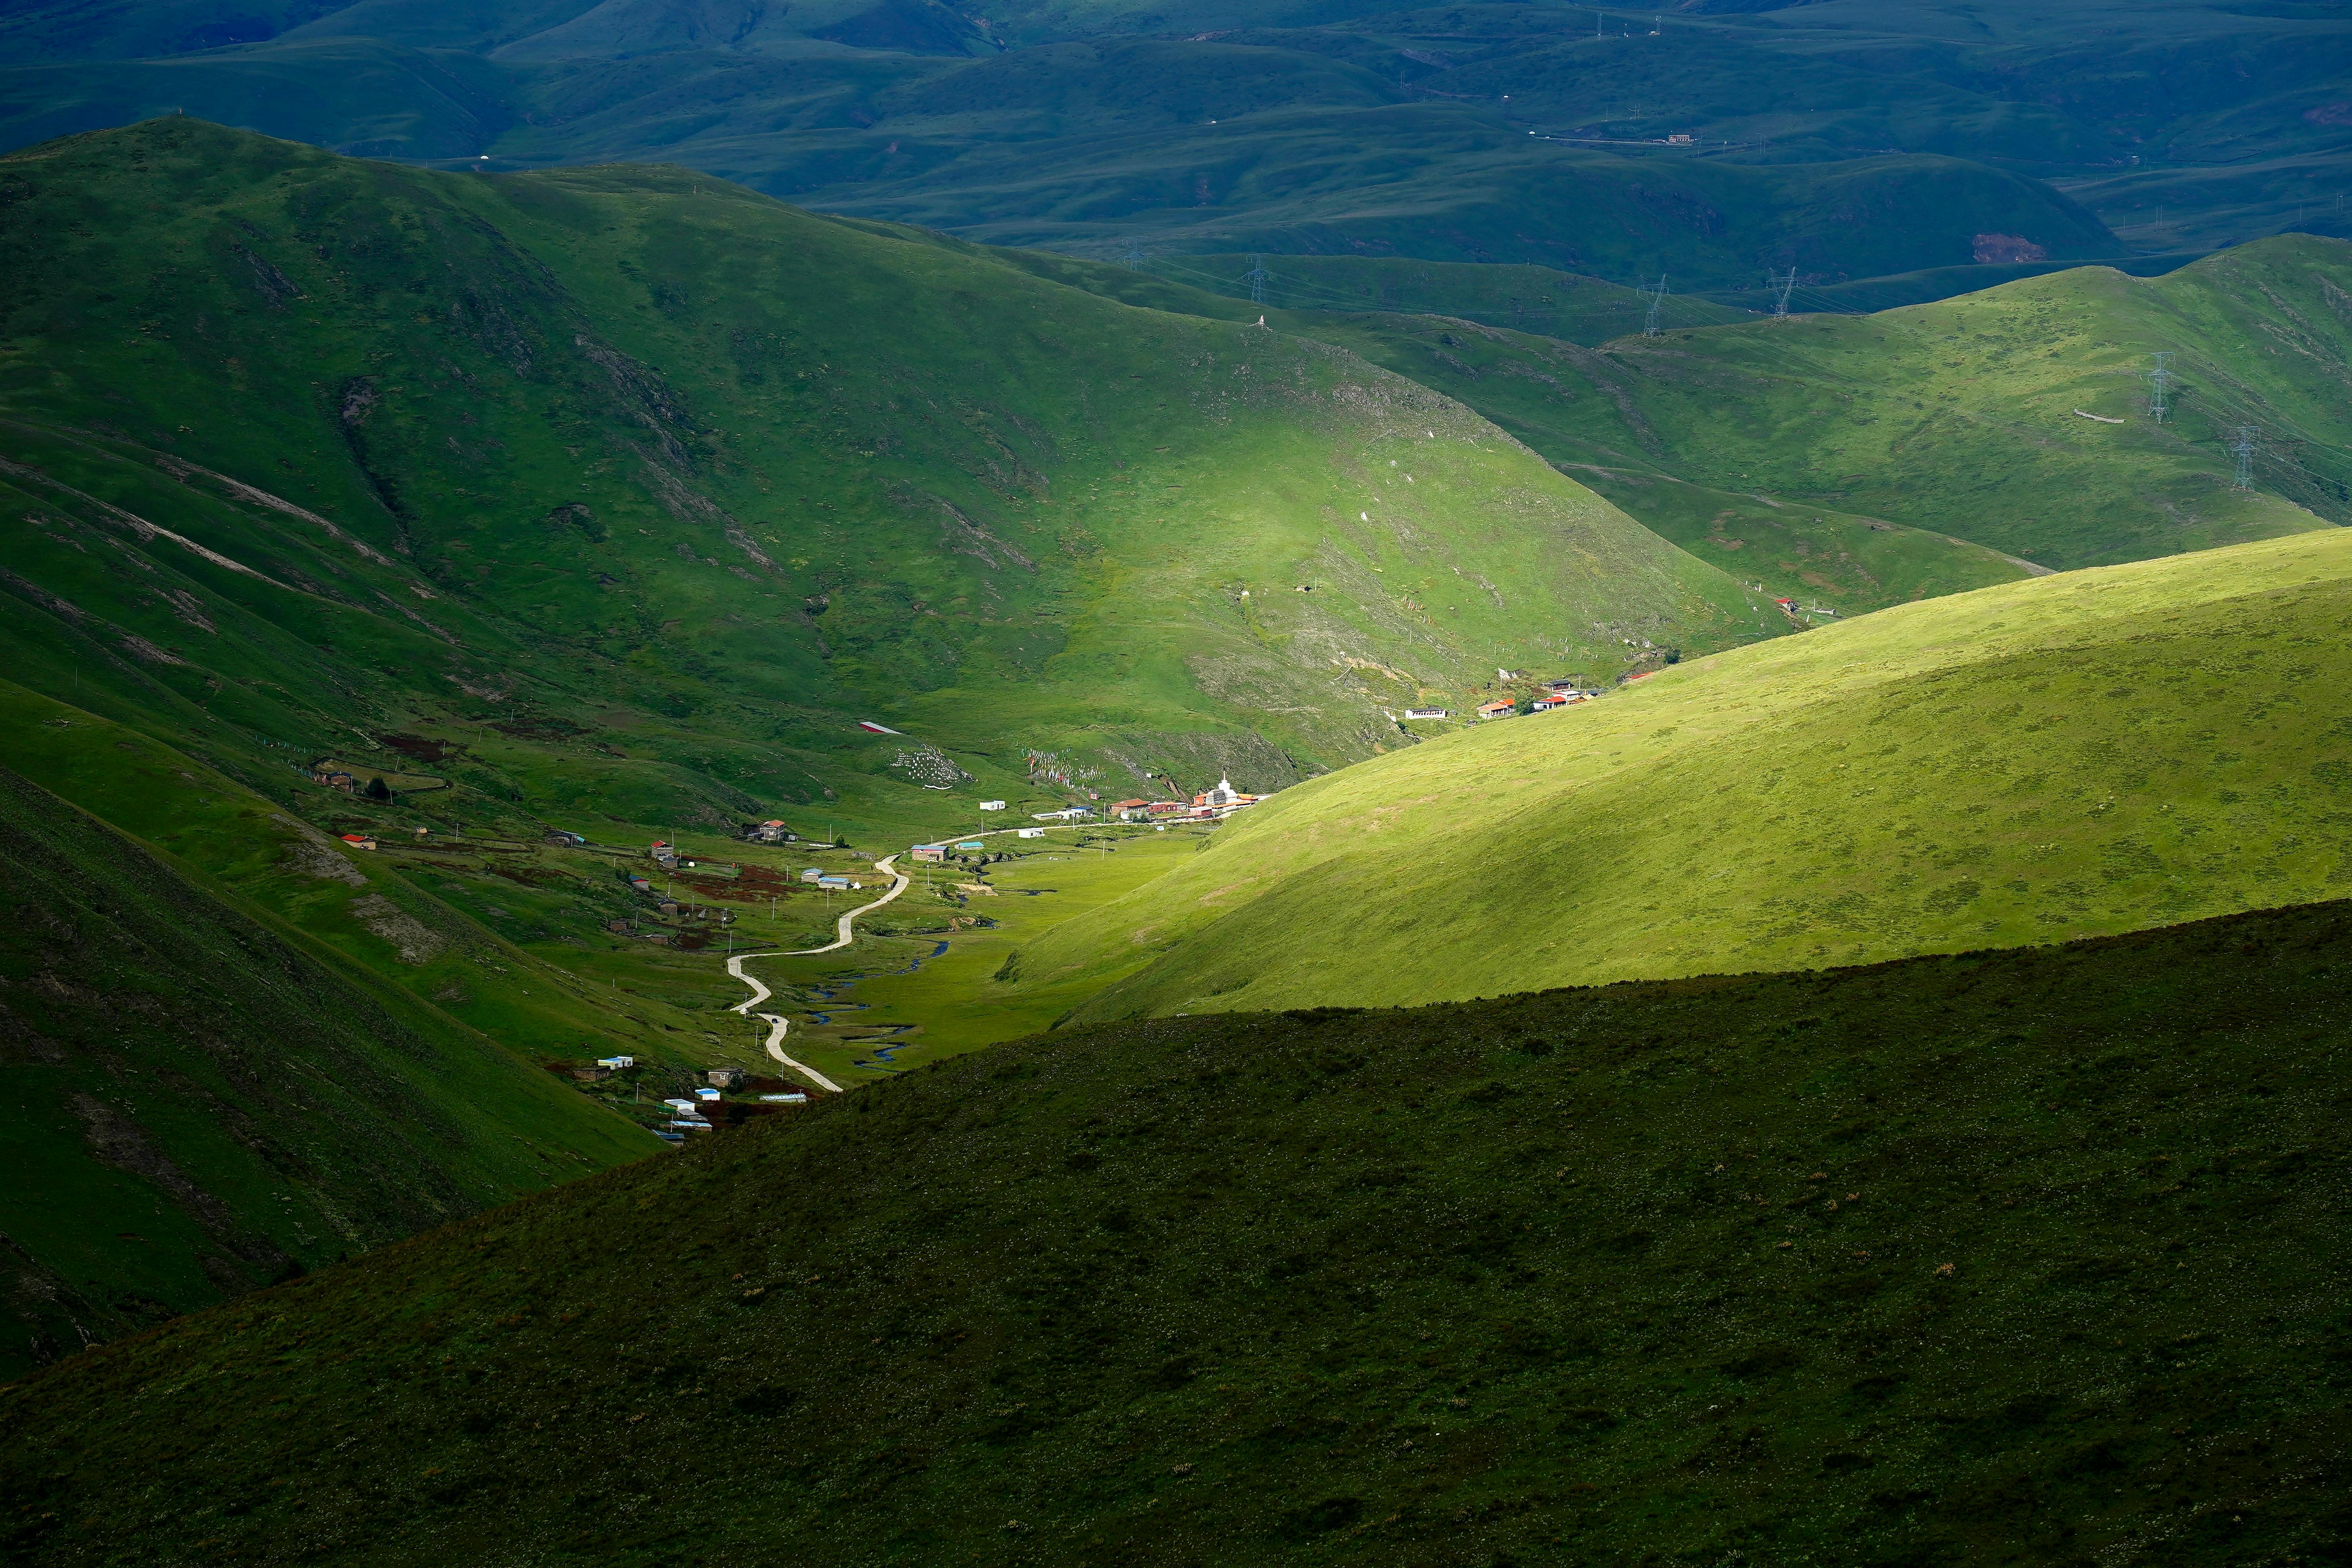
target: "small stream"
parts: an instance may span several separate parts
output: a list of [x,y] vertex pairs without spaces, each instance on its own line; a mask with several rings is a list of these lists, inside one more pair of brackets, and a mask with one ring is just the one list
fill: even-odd
[[[872,1058],[854,1059],[849,1065],[873,1071],[887,1073],[903,1070],[892,1059],[895,1053],[908,1047],[903,1043],[872,1047]],[[940,940],[929,954],[911,961],[907,966],[886,973],[907,974],[918,972],[925,963],[947,953],[950,943]],[[869,1010],[872,1005],[860,1002],[849,1002],[832,1011],[809,1013],[810,1021],[820,1026],[833,1023],[837,1011]],[[833,989],[813,989],[811,994],[828,1005],[866,975],[834,983]],[[876,1038],[887,1038],[911,1030],[916,1026],[908,1023],[883,1026],[889,1032]]]

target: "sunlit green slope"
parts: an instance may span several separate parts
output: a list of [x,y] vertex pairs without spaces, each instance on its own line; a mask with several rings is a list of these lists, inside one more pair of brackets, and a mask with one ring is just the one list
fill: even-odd
[[1679,668],[1590,704],[1481,726],[1284,794],[1237,820],[1191,865],[1045,938],[1022,956],[1023,983],[1116,982],[1078,1016],[1439,1000],[1618,978],[1818,966],[1918,952],[2038,942],[2331,896],[2352,878],[2343,741],[2352,723],[2352,534],[2332,530],[2219,552],[2048,577],[1913,605]]
[[[2032,570],[2144,557],[2352,521],[2352,431],[2340,408],[2352,372],[2352,246],[2298,237],[2259,242],[2153,279],[2088,267],[1871,316],[1804,315],[1679,331],[1668,300],[1660,337],[1643,337],[1638,295],[1536,268],[1270,258],[1269,297],[1293,305],[1266,318],[1287,331],[1321,339],[1464,402],[1668,538],[1738,577],[1848,613],[2007,580]],[[1207,290],[1236,288],[1231,266],[1213,272],[1181,257],[1151,263],[1150,277],[1115,267],[1002,250],[1004,259],[1104,295],[1221,319],[1259,308]],[[2157,353],[2166,353],[2166,418],[2151,417]],[[2249,486],[2237,489],[2235,445],[2251,443]]]
[[[1404,741],[1383,708],[1468,697],[1504,666],[1614,670],[1774,629],[1736,582],[1654,536],[1459,405],[1315,341],[1109,302],[976,255],[827,221],[674,171],[600,171],[497,181],[372,165],[177,119],[0,159],[0,255],[14,286],[0,309],[0,704],[14,772],[168,858],[142,919],[195,883],[300,949],[314,995],[219,1026],[242,1065],[218,1083],[195,1068],[124,1091],[178,1220],[114,1224],[125,1182],[76,1104],[109,1024],[40,1026],[70,1054],[21,1104],[25,1217],[0,1218],[31,1273],[65,1292],[25,1331],[61,1346],[509,1195],[557,1172],[651,1150],[646,1132],[535,1069],[622,1049],[664,1071],[763,1062],[720,963],[737,941],[788,946],[836,913],[796,879],[811,851],[728,844],[742,824],[782,813],[842,870],[969,819],[982,796],[1057,805],[1079,786],[1031,775],[1031,753],[1127,793],[1146,771],[1267,789]],[[681,949],[618,858],[550,846],[554,826],[639,854],[654,836],[765,868],[765,885],[682,889],[739,917],[698,952]],[[320,1065],[302,1027],[332,1028],[366,994],[417,1045],[394,1048],[358,1027],[343,1066]],[[29,908],[84,896],[36,834],[5,857]],[[260,982],[159,959],[155,982],[220,1008]],[[325,757],[418,781],[376,801],[314,783],[310,764]],[[382,1141],[415,1194],[355,1207],[347,1189]],[[381,1079],[379,1131],[334,1108]],[[948,915],[910,906],[908,929],[946,931]],[[406,847],[347,853],[346,832]]]
[[[1457,380],[1414,372],[1449,392],[1493,371],[1519,400],[1510,412],[1513,432],[1556,459],[1655,469],[1722,490],[1760,490],[1948,533],[2054,568],[2095,564],[2239,542],[2352,519],[2352,426],[2343,394],[2352,380],[2352,243],[2295,236],[2255,242],[2154,279],[2084,267],[1953,299],[1857,317],[1811,316],[1621,338],[1593,351],[1542,348],[1500,328],[1458,329],[1445,352],[1465,369]],[[2253,446],[2251,489],[2235,489],[2233,444],[2246,426]],[[2167,418],[2151,418],[2157,353],[2168,353]],[[1557,384],[1544,396],[1518,365],[1539,370]],[[1365,336],[1394,335],[1368,319]]]
[[[382,704],[530,707],[575,737],[646,715],[701,734],[706,816],[808,796],[856,716],[926,724],[926,737],[1019,764],[1020,751],[1207,728],[1286,750],[1309,770],[1365,754],[1387,732],[1382,703],[1473,688],[1499,665],[1623,666],[1628,637],[1702,648],[1767,626],[1730,578],[1665,545],[1458,406],[1323,346],[1268,331],[1129,310],[940,247],[903,244],[676,172],[604,170],[486,180],[400,171],[172,121],[22,153],[5,163],[13,298],[0,397],[15,496],[54,525],[20,531],[13,615],[44,621],[36,646],[79,626],[43,594],[173,654],[136,672],[202,708],[216,671],[245,727],[289,738],[342,733],[327,685],[355,679]],[[105,504],[184,534],[230,566],[111,518]],[[86,542],[128,530],[144,564]]]
[[2341,901],[2045,949],[1924,959],[1828,973],[1644,984],[1395,1013],[1336,1010],[1070,1029],[1006,1046],[541,1195],[0,1387],[0,1554],[29,1568],[133,1563],[750,1564],[1364,1564],[2095,1562],[2137,1554],[2179,1566],[2341,1560],[2352,1542],[2336,1471],[2352,1378],[2342,1279],[2350,913]]
[[[982,256],[1060,283],[1145,308],[1223,320],[1265,320],[1288,332],[1326,341],[1466,404],[1657,533],[1769,597],[1796,596],[1841,616],[2019,578],[2035,568],[1986,546],[1822,504],[1785,504],[1750,489],[1722,489],[1660,475],[1654,441],[1612,464],[1593,461],[1591,445],[1558,428],[1563,410],[1595,394],[1611,400],[1644,437],[1651,435],[1603,361],[1588,348],[1639,326],[1644,308],[1635,292],[1541,268],[1328,258],[1273,258],[1281,277],[1303,276],[1308,282],[1287,291],[1268,284],[1269,300],[1287,298],[1299,308],[1263,305],[1210,290],[1234,285],[1187,258],[1163,258],[1144,270],[1026,249],[982,247],[898,226],[875,225],[877,231]],[[1342,309],[1356,296],[1390,299],[1391,310]],[[1491,323],[1518,319],[1526,331]]]

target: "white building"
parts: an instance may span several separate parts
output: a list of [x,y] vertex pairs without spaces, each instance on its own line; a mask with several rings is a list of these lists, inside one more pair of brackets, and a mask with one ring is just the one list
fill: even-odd
[[984,801],[980,804],[980,809],[983,811],[1003,811],[1007,809],[1007,802],[1001,800],[995,801]]

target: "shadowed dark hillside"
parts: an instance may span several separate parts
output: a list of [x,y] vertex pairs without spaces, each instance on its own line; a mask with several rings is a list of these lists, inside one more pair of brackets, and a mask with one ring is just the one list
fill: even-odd
[[[0,861],[20,899],[15,918],[0,924],[0,1063],[10,1083],[0,1113],[0,1371],[15,1373],[121,1332],[349,1256],[573,1174],[641,1155],[652,1142],[463,1024],[337,963],[338,956],[11,773],[0,769]],[[348,896],[369,882],[326,838],[282,818],[278,852],[289,878]],[[179,795],[187,777],[155,769],[151,790]],[[150,826],[178,815],[157,801]],[[394,907],[362,891],[362,905]]]
[[2050,949],[1929,959],[1822,973],[1618,985],[1443,1008],[1175,1019],[1038,1037],[533,1199],[47,1370],[0,1391],[0,1481],[15,1561],[677,1562],[682,1552],[756,1563],[1194,1563],[1287,1560],[1440,1564],[1824,1560],[1869,1563],[2337,1561],[2352,1541],[2332,1461],[2347,1436],[2344,1121],[2352,1040],[2336,998],[2352,959],[2352,907],[2330,903]]

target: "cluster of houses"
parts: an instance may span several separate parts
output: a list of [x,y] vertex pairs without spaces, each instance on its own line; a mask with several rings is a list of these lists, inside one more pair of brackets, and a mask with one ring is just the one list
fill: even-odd
[[[1561,679],[1544,682],[1544,695],[1534,699],[1529,705],[1529,711],[1538,712],[1551,710],[1589,700],[1601,695],[1597,689],[1582,689],[1575,679]],[[1484,721],[1509,717],[1517,711],[1517,704],[1513,699],[1502,698],[1480,704],[1474,710],[1477,720]],[[1451,710],[1443,708],[1419,707],[1403,710],[1401,715],[1391,715],[1408,721],[1444,720],[1452,717]]]
[[1235,790],[1228,778],[1221,778],[1216,787],[1192,795],[1191,802],[1129,800],[1114,803],[1107,809],[1114,819],[1129,823],[1166,819],[1185,820],[1221,818],[1234,811],[1255,804],[1262,797]]
[[797,835],[788,830],[785,824],[780,820],[772,819],[756,825],[746,824],[740,835],[744,841],[769,844],[797,842]]
[[[1263,797],[1237,791],[1225,777],[1215,787],[1194,795],[1190,801],[1130,799],[1114,803],[1102,809],[1110,819],[1126,823],[1159,823],[1216,819],[1252,805]],[[985,846],[980,838],[920,843],[911,846],[910,858],[917,862],[940,863],[955,855],[983,852]],[[1071,824],[1093,819],[1098,815],[1093,807],[1075,806],[1033,814],[1034,821]],[[1048,829],[1041,826],[1025,826],[1014,830],[1017,837],[1024,839],[1042,837]],[[982,810],[1004,809],[1004,802],[982,802]]]
[[[784,1107],[808,1103],[808,1090],[784,1080],[750,1078],[741,1068],[723,1068],[708,1070],[704,1075],[708,1087],[697,1087],[688,1097],[667,1098],[662,1102],[671,1113],[666,1126],[655,1129],[657,1135],[671,1142],[682,1142],[688,1133],[739,1125],[754,1118],[779,1113]],[[755,1100],[727,1100],[724,1094],[748,1089],[756,1094]]]

